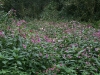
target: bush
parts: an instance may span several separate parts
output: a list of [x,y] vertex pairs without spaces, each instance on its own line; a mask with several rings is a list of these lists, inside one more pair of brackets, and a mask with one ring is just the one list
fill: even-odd
[[58,6],[57,2],[51,1],[53,2],[51,2],[46,6],[44,8],[43,12],[41,14],[41,18],[45,20],[54,20],[59,19],[59,11],[57,10]]
[[3,1],[4,3],[4,10],[6,11],[10,11],[8,10],[13,9],[17,11],[16,14],[17,12],[17,17],[21,17],[22,18],[28,16],[26,17],[38,18],[43,9],[43,8],[45,4],[43,4],[47,2],[48,4],[48,1],[43,1],[39,0],[35,1],[37,0],[32,1],[34,0],[27,0],[29,1],[23,0],[20,1],[20,0],[15,1],[17,0],[5,0]]
[[27,0],[29,1],[23,0],[20,1],[20,0],[15,1],[17,0],[3,0],[3,7],[4,7],[3,9],[8,12],[11,9],[13,9],[17,11],[17,17],[23,18],[24,17],[29,17],[36,18],[40,19],[38,18],[53,19],[51,18],[60,19],[58,18],[62,19],[60,18],[69,19],[77,19],[81,21],[92,21],[97,20],[95,21],[99,20],[100,16],[99,14],[100,4],[99,6],[100,0],[91,0],[93,1],[89,0],[88,1],[82,0],[69,0],[71,1],[67,0],[43,0],[45,1],[41,0],[36,0],[38,1],[34,0],[35,1],[31,0]]

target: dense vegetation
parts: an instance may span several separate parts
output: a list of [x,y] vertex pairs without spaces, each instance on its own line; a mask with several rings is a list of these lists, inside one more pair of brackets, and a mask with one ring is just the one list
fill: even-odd
[[[100,22],[99,20],[100,16],[99,11],[99,4],[100,0],[0,0],[0,75],[100,75],[100,31],[99,27]],[[85,22],[79,22],[82,21],[88,21],[87,23]],[[98,27],[96,28],[93,27]]]
[[2,2],[4,5],[4,10],[6,11],[10,11],[8,10],[12,9],[16,10],[17,16],[20,17],[24,17],[26,16],[35,18],[39,18],[50,19],[54,18],[59,19],[63,18],[68,19],[76,19],[84,21],[88,21],[99,20],[100,16],[100,0],[2,0]]

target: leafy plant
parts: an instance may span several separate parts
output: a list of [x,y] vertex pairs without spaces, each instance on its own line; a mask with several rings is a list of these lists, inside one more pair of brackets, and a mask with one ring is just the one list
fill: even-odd
[[[100,72],[100,42],[99,37],[100,39],[100,33],[98,29],[97,30],[91,26],[87,26],[75,21],[73,21],[66,23],[56,23],[39,21],[29,22],[29,23],[24,20],[15,20],[10,23],[4,27],[3,24],[5,25],[6,24],[2,22],[2,26],[0,23],[1,28],[2,27],[0,31],[0,74],[3,75],[50,75],[68,75],[66,74],[73,75],[93,75],[97,74],[98,75]],[[36,28],[35,25],[38,25]]]

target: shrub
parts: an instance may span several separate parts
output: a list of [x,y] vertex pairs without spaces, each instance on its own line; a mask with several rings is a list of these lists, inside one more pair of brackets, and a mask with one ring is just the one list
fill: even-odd
[[82,21],[92,21],[97,20],[95,21],[99,20],[100,15],[99,14],[100,4],[99,6],[100,0],[91,0],[93,1],[89,0],[88,1],[82,0],[69,0],[71,1],[67,0],[43,0],[45,1],[41,0],[36,0],[38,1],[34,0],[35,1],[31,0],[27,0],[29,1],[23,0],[20,1],[20,0],[15,1],[17,0],[4,0],[1,2],[3,2],[3,6],[4,8],[3,9],[7,12],[11,9],[12,9],[16,10],[17,14],[17,17],[23,18],[24,17],[30,17],[35,18],[52,19],[52,18],[59,19],[76,19]]

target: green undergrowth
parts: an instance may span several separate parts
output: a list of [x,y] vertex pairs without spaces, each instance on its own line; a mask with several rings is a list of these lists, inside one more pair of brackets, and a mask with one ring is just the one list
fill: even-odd
[[0,25],[0,70],[0,75],[99,75],[100,73],[100,30],[98,29],[93,28],[93,27],[91,24],[87,25],[76,21],[64,22],[54,22],[40,21],[36,20],[27,22],[28,21],[22,20],[11,20],[10,22],[6,24],[3,21]]

